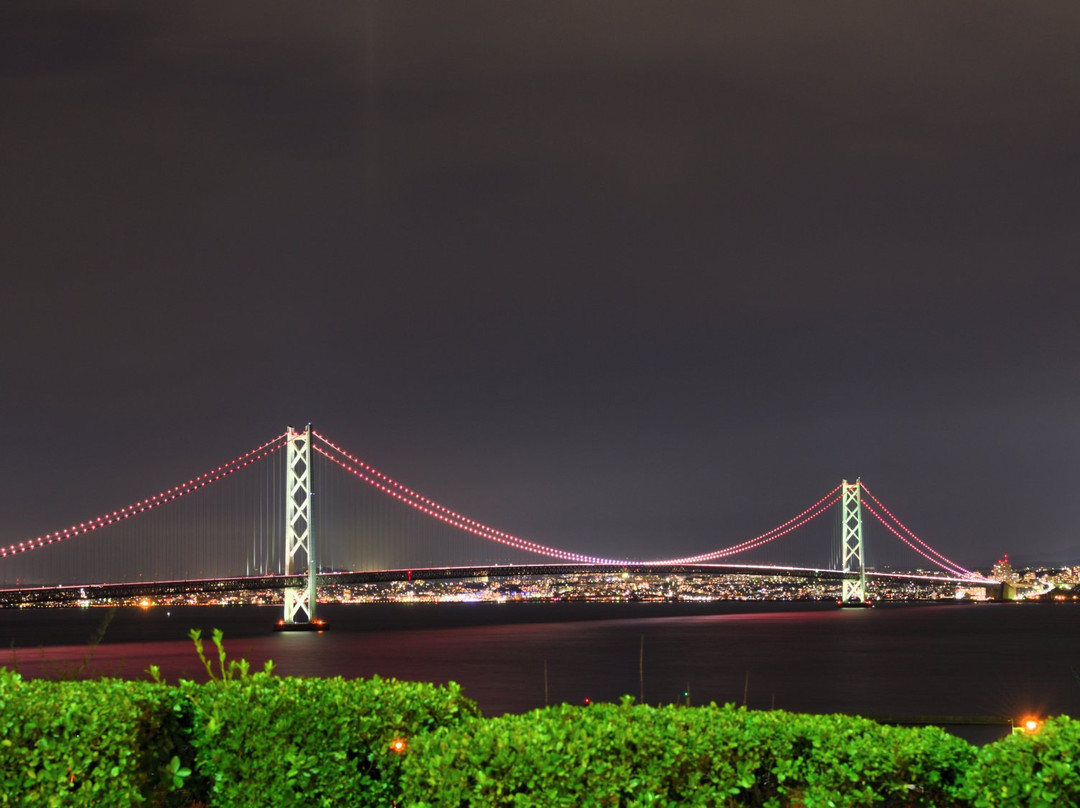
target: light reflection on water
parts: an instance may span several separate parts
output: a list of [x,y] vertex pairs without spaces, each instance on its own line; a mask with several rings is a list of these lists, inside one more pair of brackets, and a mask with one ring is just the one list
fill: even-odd
[[247,658],[257,670],[270,658],[281,675],[358,677],[375,674],[402,679],[460,683],[486,714],[523,711],[543,705],[545,664],[550,702],[614,701],[625,694],[640,695],[639,658],[644,641],[644,692],[647,703],[680,702],[688,686],[692,703],[746,702],[750,708],[885,715],[1019,716],[1027,713],[1080,715],[1080,609],[1064,605],[899,606],[846,611],[815,604],[561,604],[320,606],[320,614],[334,625],[326,634],[280,634],[268,630],[279,610],[269,607],[124,609],[117,612],[99,646],[86,645],[106,610],[9,610],[0,612],[0,635],[9,649],[0,662],[29,676],[66,677],[103,674],[141,679],[152,662],[169,678],[206,678],[186,632],[200,626],[208,644],[212,627],[223,628],[230,658]]

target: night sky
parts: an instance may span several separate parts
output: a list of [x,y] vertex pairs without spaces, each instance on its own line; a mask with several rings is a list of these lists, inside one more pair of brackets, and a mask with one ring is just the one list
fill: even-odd
[[702,552],[754,536],[796,514],[845,478],[861,477],[916,533],[959,563],[985,569],[1004,552],[1019,563],[1080,562],[1080,4],[1061,2],[798,3],[607,0],[279,1],[6,0],[0,7],[0,421],[0,543],[16,542],[152,495],[305,422],[426,495],[498,528],[573,551],[620,557]]

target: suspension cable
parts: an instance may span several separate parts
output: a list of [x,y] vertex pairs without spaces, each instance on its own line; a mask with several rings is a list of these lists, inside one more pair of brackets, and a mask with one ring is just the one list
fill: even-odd
[[153,509],[193,492],[232,474],[238,470],[272,454],[283,447],[286,432],[215,468],[187,481],[162,491],[152,496],[114,511],[60,530],[0,548],[0,558],[25,552],[95,531],[101,528]]
[[418,511],[447,524],[494,542],[525,551],[566,561],[591,564],[629,564],[633,561],[601,558],[574,553],[537,543],[490,527],[463,516],[394,482],[365,463],[359,461],[354,465],[344,458],[349,456],[344,452],[340,452],[340,456],[336,456],[322,446],[313,443],[314,450],[358,478],[386,494]]
[[[860,482],[861,487],[867,494],[880,508],[884,513],[912,539],[940,561],[935,561],[902,537],[894,529],[892,532],[927,558],[944,569],[947,565],[962,573],[964,577],[982,577],[981,575],[965,568],[947,558],[917,536],[903,523],[869,490],[865,484]],[[885,520],[878,516],[879,520],[885,525]]]
[[707,553],[679,558],[653,561],[645,563],[664,564],[684,564],[705,562],[737,554],[763,545],[791,532],[821,515],[838,502],[840,497],[834,496],[841,486],[837,486],[816,503],[786,522],[758,536],[731,546]]
[[632,564],[636,563],[669,564],[693,563],[717,559],[755,548],[787,534],[823,513],[837,501],[838,486],[804,511],[766,533],[732,546],[708,553],[680,558],[643,562],[635,561],[602,559],[569,552],[530,541],[485,525],[456,512],[424,496],[391,478],[334,443],[313,429],[313,434],[324,447],[313,443],[316,451],[375,488],[427,515],[478,536],[520,550],[556,558],[584,563],[611,564]]
[[943,570],[962,578],[968,578],[974,580],[984,578],[980,574],[968,571],[957,565],[948,566],[935,558],[910,541],[888,523],[882,515],[864,500],[861,505],[887,529],[903,542],[920,555]]

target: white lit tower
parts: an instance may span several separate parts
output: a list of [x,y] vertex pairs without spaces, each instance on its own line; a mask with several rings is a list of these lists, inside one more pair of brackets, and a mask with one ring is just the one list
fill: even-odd
[[842,571],[852,572],[852,561],[858,566],[858,578],[853,580],[846,578],[842,581],[841,603],[867,603],[862,522],[861,495],[861,483],[859,479],[850,485],[846,480],[842,480],[841,514]]
[[311,424],[302,431],[295,430],[290,425],[287,429],[287,448],[285,512],[285,575],[289,576],[304,568],[305,561],[308,572],[306,586],[287,586],[284,590],[284,614],[283,625],[287,627],[303,627],[320,624],[316,619],[316,584],[318,567],[315,547],[311,505],[312,499]]

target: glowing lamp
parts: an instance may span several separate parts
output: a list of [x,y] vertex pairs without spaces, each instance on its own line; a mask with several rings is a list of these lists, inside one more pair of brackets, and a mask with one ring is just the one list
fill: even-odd
[[1038,731],[1041,726],[1041,722],[1038,719],[1031,717],[1024,719],[1022,727],[1025,732],[1032,734]]
[[406,740],[399,738],[392,741],[389,746],[389,750],[397,754],[403,754],[406,750]]

